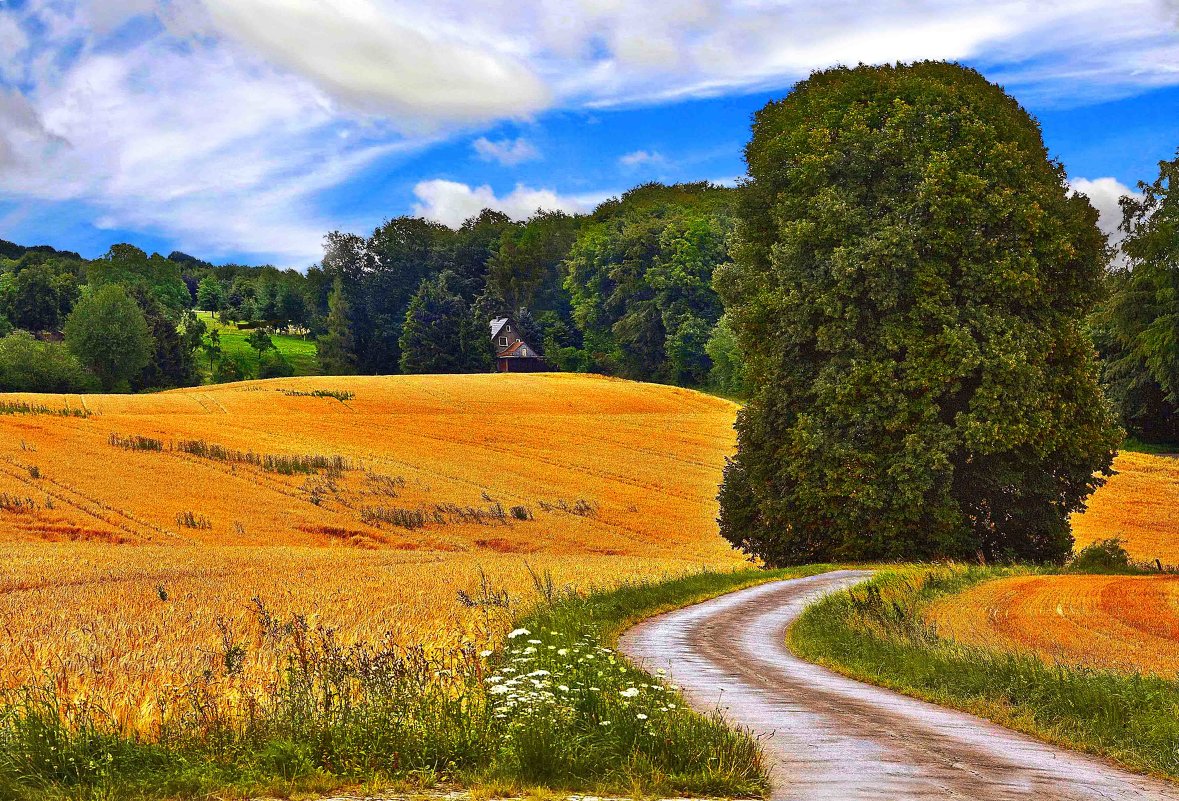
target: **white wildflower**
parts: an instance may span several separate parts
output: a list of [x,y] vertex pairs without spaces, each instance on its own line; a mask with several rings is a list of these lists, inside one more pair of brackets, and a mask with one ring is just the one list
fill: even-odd
[[623,697],[628,698],[632,698],[638,696],[640,692],[636,687],[630,687],[618,693]]
[[640,713],[636,715],[636,719],[641,721],[643,720],[647,720],[648,718],[647,714]]
[[530,631],[524,628],[517,628],[509,633],[508,636],[509,639],[515,639],[516,637],[529,635],[532,633]]

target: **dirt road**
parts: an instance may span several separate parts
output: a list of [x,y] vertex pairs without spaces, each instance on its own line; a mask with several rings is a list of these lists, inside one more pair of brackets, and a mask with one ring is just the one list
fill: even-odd
[[984,720],[844,678],[793,656],[785,647],[785,630],[810,601],[864,579],[865,572],[839,571],[808,578],[776,582],[744,590],[646,621],[622,636],[621,650],[651,669],[666,668],[697,709],[721,708],[729,719],[758,733],[773,765],[773,799],[847,801],[866,799],[968,799],[972,801],[1116,799],[1179,799],[1179,785],[1135,775],[1089,757],[1047,745]]

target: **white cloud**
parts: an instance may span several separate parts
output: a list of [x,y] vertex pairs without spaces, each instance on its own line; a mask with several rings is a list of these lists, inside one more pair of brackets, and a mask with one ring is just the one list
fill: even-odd
[[1076,178],[1070,181],[1070,187],[1076,192],[1086,195],[1099,214],[1099,227],[1114,242],[1120,241],[1122,234],[1117,230],[1122,220],[1122,214],[1119,202],[1123,196],[1138,196],[1139,193],[1112,177],[1103,177],[1095,179]]
[[494,39],[473,40],[459,31],[432,24],[429,15],[407,13],[395,5],[374,0],[202,0],[213,26],[221,33],[239,40],[274,62],[305,76],[330,94],[365,111],[436,121],[472,121],[527,114],[547,106],[550,92],[530,67]]
[[483,161],[495,161],[506,166],[513,166],[531,160],[540,158],[540,153],[530,142],[523,138],[497,140],[493,141],[481,136],[473,142],[473,148]]
[[656,151],[638,150],[633,152],[625,154],[618,159],[621,165],[628,167],[636,167],[651,164],[664,164],[666,161],[664,157]]
[[[1025,100],[1065,103],[1179,84],[1179,38],[1175,0],[992,0],[986,4],[944,0],[674,0],[638,4],[614,0],[30,0],[18,5],[0,2],[0,202],[60,212],[63,202],[91,222],[151,230],[203,254],[245,252],[300,265],[316,258],[321,233],[336,227],[364,227],[373,221],[341,220],[320,210],[321,195],[372,164],[441,137],[477,134],[473,126],[504,118],[526,118],[549,108],[615,106],[759,89],[779,91],[811,70],[832,64],[937,58],[970,59]],[[500,199],[487,187],[424,182],[418,205],[453,222],[487,204],[524,216],[538,206],[578,209],[582,200],[522,186]],[[510,165],[532,156],[528,141],[483,139],[474,143],[478,155]],[[639,150],[622,158],[628,166],[655,163],[658,153]]]
[[488,184],[474,187],[464,183],[440,179],[418,182],[413,191],[418,200],[413,209],[414,214],[457,228],[467,219],[476,215],[485,208],[501,211],[514,219],[526,219],[538,210],[560,210],[570,213],[587,212],[607,197],[609,193],[578,196],[563,196],[550,189],[537,189],[518,184],[511,193],[499,198]]

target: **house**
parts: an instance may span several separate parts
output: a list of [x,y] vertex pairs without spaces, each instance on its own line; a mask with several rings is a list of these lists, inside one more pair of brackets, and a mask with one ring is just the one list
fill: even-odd
[[546,362],[536,349],[523,340],[516,324],[511,318],[494,318],[490,324],[492,340],[496,356],[497,370],[501,372],[520,372],[543,371],[548,369]]

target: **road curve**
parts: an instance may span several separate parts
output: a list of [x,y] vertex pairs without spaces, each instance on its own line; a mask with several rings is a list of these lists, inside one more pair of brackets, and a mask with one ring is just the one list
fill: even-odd
[[728,719],[757,733],[772,764],[773,799],[797,801],[968,799],[972,801],[1116,799],[1179,799],[1179,785],[1133,774],[1090,757],[1051,746],[968,714],[953,711],[849,679],[795,657],[785,646],[785,630],[811,601],[865,579],[864,571],[837,571],[806,578],[764,584],[653,618],[623,634],[620,650],[649,669],[665,668],[693,705],[704,712],[720,708]]

